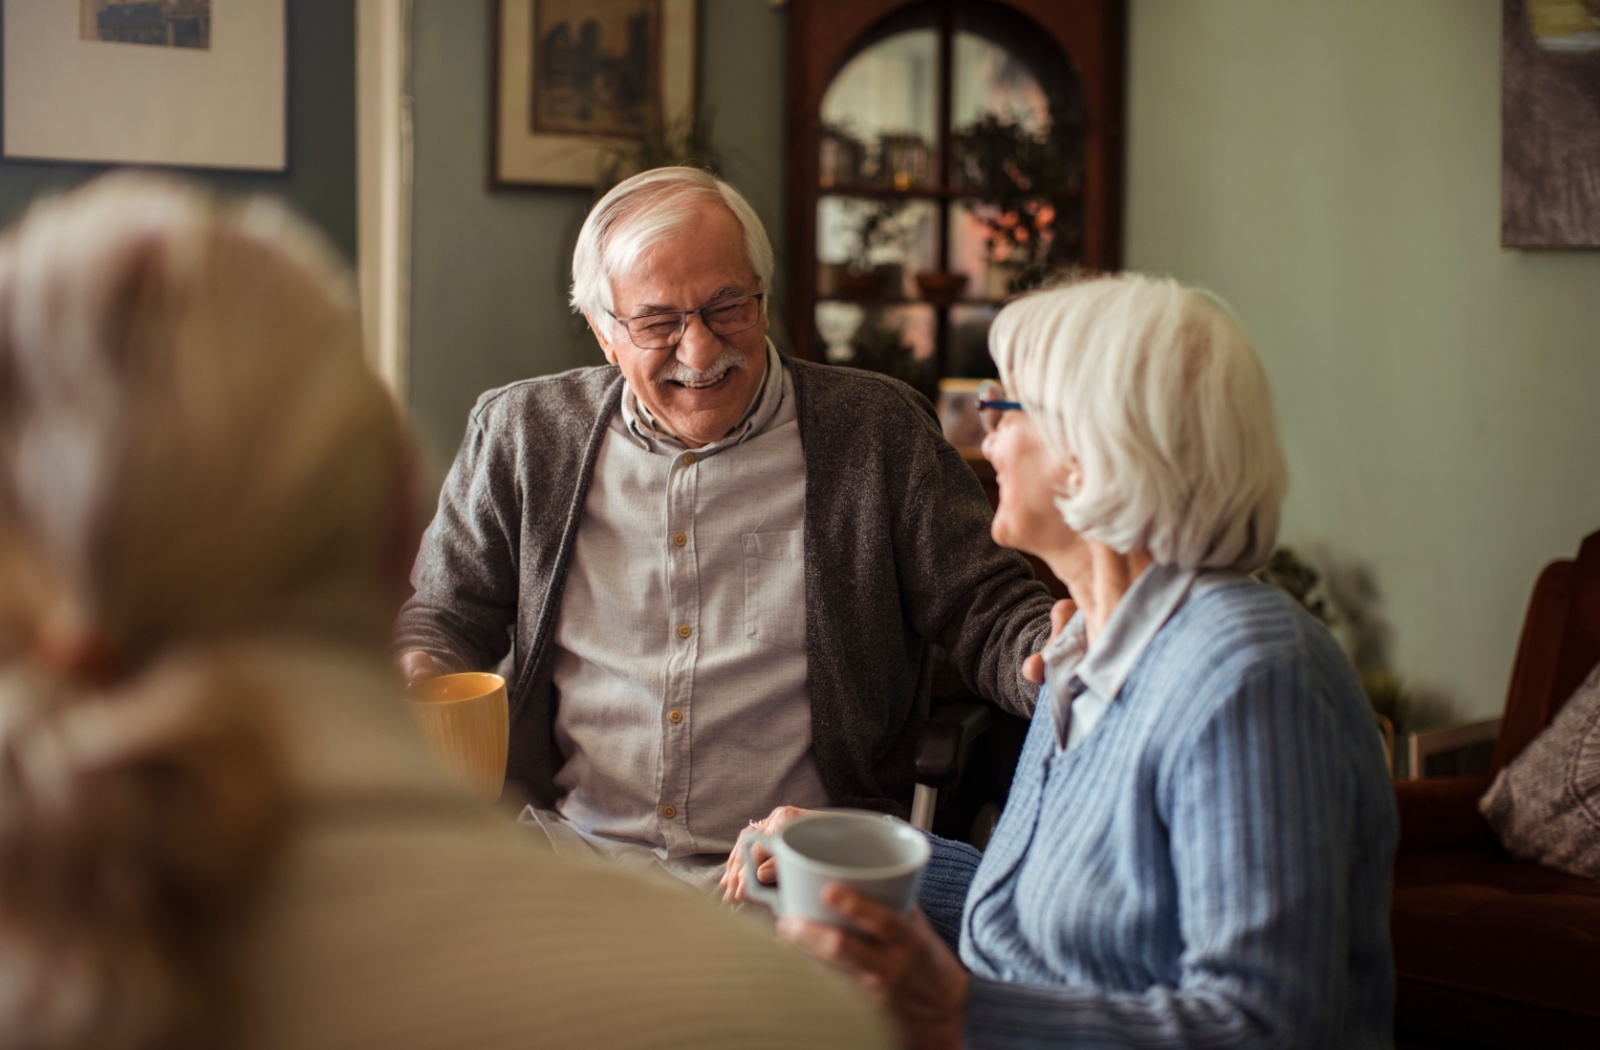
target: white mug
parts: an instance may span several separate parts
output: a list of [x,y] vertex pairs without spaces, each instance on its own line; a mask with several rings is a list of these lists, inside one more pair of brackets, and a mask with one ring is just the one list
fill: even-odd
[[[932,852],[925,835],[906,823],[886,815],[857,810],[819,810],[796,817],[774,834],[753,831],[745,835],[740,846],[748,898],[769,905],[778,916],[795,915],[827,925],[844,926],[847,922],[822,902],[822,893],[829,884],[841,883],[904,914],[914,899],[919,877]],[[758,843],[776,859],[778,877],[776,890],[760,884],[751,851]]]

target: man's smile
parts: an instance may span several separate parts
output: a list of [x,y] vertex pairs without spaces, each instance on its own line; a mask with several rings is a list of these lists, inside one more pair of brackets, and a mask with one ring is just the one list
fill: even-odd
[[708,390],[721,384],[730,375],[737,370],[737,366],[728,366],[713,375],[698,376],[694,378],[680,377],[665,377],[657,382],[695,391]]

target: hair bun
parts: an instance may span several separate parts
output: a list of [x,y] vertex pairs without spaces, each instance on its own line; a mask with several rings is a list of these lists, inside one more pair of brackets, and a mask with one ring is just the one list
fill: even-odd
[[14,672],[0,679],[0,965],[11,978],[0,995],[0,1028],[23,1046],[120,1048],[139,1046],[212,1027],[225,969],[216,955],[220,934],[269,866],[287,825],[279,752],[264,714],[270,708],[259,684],[227,667],[194,658],[167,662],[111,690],[83,690],[36,672]]

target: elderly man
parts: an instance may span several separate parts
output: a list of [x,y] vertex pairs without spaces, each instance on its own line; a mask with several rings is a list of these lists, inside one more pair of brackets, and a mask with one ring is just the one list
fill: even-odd
[[412,574],[416,593],[401,615],[396,644],[407,676],[495,666],[512,644],[510,777],[535,799],[524,820],[542,826],[560,852],[596,852],[710,886],[741,829],[779,804],[853,806],[903,813],[912,790],[914,738],[923,718],[914,688],[921,647],[942,644],[972,688],[1016,714],[1031,713],[1037,693],[1017,669],[1046,639],[1051,601],[1022,559],[989,540],[989,508],[972,473],[940,434],[926,401],[902,384],[872,373],[785,359],[766,338],[774,253],[756,214],[733,187],[696,168],[652,169],[617,186],[588,215],[574,252],[572,304],[584,314],[610,364],[525,380],[480,397]]

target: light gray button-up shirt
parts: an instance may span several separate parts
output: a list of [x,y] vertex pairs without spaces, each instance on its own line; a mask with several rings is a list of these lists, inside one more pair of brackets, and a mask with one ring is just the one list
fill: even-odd
[[555,777],[561,828],[551,827],[553,814],[537,815],[559,850],[574,832],[596,851],[615,856],[628,843],[639,844],[680,877],[720,864],[747,822],[779,805],[826,806],[827,796],[811,754],[811,722],[806,680],[803,532],[805,477],[792,381],[769,343],[766,377],[742,423],[720,441],[692,451],[657,427],[630,390],[608,427],[586,499],[555,637],[554,683],[559,699],[554,729],[562,763]]

